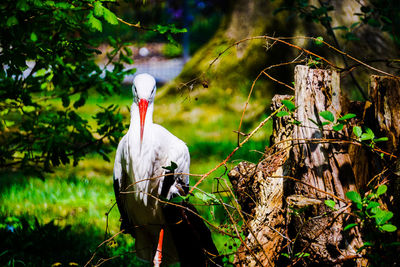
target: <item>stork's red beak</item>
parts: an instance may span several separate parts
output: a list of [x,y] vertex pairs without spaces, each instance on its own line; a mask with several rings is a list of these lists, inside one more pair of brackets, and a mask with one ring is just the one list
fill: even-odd
[[142,143],[144,128],[145,121],[147,109],[148,107],[148,101],[144,99],[140,99],[139,102],[138,106],[139,105],[140,123],[140,142]]

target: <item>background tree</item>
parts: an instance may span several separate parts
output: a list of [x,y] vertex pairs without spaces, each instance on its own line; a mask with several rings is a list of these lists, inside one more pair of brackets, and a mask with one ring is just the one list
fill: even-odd
[[[223,18],[213,38],[194,54],[179,77],[165,88],[175,90],[177,88],[194,90],[202,87],[202,83],[187,83],[204,72],[204,76],[199,80],[193,81],[210,81],[210,85],[217,91],[231,89],[235,90],[239,93],[247,94],[253,79],[265,67],[295,59],[302,51],[289,51],[281,44],[275,44],[261,40],[254,40],[240,43],[223,55],[222,54],[209,70],[211,62],[228,46],[240,40],[260,35],[279,36],[320,36],[334,46],[339,49],[384,70],[398,68],[395,58],[399,55],[399,8],[396,0],[378,1],[361,1],[350,0],[340,1],[332,0],[328,1],[306,0],[280,0],[268,1],[253,0],[232,2],[226,7],[227,13]],[[362,99],[366,95],[367,83],[360,81],[368,78],[368,73],[360,72],[356,69],[351,69],[352,63],[339,54],[330,53],[313,42],[309,42],[300,38],[292,41],[293,43],[315,51],[343,67],[342,74],[342,82],[347,89],[345,93],[354,98]],[[266,78],[259,80],[254,101],[258,102],[259,95],[270,100],[274,92],[283,93],[287,92],[285,87],[277,85]],[[293,66],[270,72],[274,78],[288,83],[292,83]]]

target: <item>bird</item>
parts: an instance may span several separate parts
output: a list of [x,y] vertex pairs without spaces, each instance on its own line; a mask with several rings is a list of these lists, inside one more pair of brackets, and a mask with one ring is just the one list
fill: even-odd
[[212,240],[211,233],[193,205],[183,200],[177,205],[170,205],[168,201],[177,196],[184,196],[188,193],[189,183],[190,153],[186,144],[163,127],[153,122],[154,101],[156,92],[156,81],[151,75],[144,73],[135,76],[132,87],[133,101],[130,111],[131,116],[129,129],[119,142],[115,157],[113,173],[114,190],[117,204],[121,217],[121,230],[135,237],[135,247],[137,258],[149,263],[153,261],[156,267],[161,261],[166,265],[180,262],[181,266],[216,266],[218,251]]

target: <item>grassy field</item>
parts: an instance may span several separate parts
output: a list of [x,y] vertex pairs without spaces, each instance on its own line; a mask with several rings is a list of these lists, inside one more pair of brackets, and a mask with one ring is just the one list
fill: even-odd
[[[112,174],[113,162],[106,162],[98,155],[89,155],[77,167],[67,166],[60,167],[52,173],[46,174],[44,179],[26,176],[22,173],[2,173],[0,177],[0,237],[2,241],[0,247],[0,266],[83,266],[93,257],[91,264],[102,263],[102,259],[111,259],[105,262],[104,266],[142,266],[135,260],[133,239],[126,235],[120,235],[98,248],[104,239],[119,232],[119,214],[116,207],[109,212],[115,202],[112,184]],[[225,158],[236,146],[237,136],[233,131],[237,129],[245,99],[238,96],[213,99],[204,91],[182,96],[165,96],[156,100],[154,121],[161,124],[187,143],[191,154],[191,173],[204,174]],[[128,106],[132,103],[130,89],[126,88],[127,92],[120,96],[108,97],[93,94],[86,105],[79,110],[80,114],[88,119],[99,109],[97,105],[119,104],[127,124],[129,120]],[[228,170],[242,159],[257,162],[267,144],[268,136],[271,131],[271,125],[267,125],[251,141],[238,151],[227,166]],[[229,224],[220,206],[199,206],[200,214],[217,225]],[[244,132],[248,131],[267,115],[261,112],[267,103],[257,103],[250,107],[246,120]],[[225,167],[221,167],[200,185],[200,189],[210,193],[216,190],[216,177],[226,178]],[[229,253],[235,250],[235,241],[214,231],[214,238],[221,253]],[[191,177],[191,185],[195,183],[198,177]]]

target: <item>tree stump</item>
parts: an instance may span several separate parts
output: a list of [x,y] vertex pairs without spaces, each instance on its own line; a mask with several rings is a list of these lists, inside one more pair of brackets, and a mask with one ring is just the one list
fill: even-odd
[[[348,153],[348,144],[335,143],[328,141],[338,137],[338,133],[332,131],[332,125],[319,127],[311,121],[321,124],[320,112],[328,110],[337,118],[343,115],[341,101],[339,75],[335,71],[312,69],[305,66],[297,66],[295,70],[295,104],[297,108],[294,115],[294,119],[301,122],[301,126],[290,123],[290,117],[276,118],[274,121],[273,146],[267,150],[263,159],[258,165],[246,165],[252,170],[245,173],[251,173],[250,179],[239,176],[243,163],[228,174],[234,185],[238,180],[248,181],[247,188],[252,188],[251,192],[246,192],[253,197],[252,216],[245,225],[247,229],[246,245],[240,246],[236,260],[237,265],[250,266],[261,265],[268,266],[281,266],[289,263],[281,255],[285,252],[291,262],[307,264],[311,262],[317,264],[336,265],[347,257],[355,255],[360,242],[352,233],[342,236],[343,216],[339,216],[345,207],[345,192],[356,189],[356,177],[353,171],[351,159]],[[338,211],[332,211],[323,203],[327,199],[335,200]],[[275,96],[272,109],[276,109],[281,105],[280,101],[289,96]],[[346,126],[339,134],[347,135]],[[252,253],[245,252],[249,248],[253,249]]]
[[[246,216],[248,228],[245,228],[246,244],[239,247],[235,263],[239,266],[275,266],[281,247],[282,240],[285,236],[285,212],[283,206],[283,177],[285,172],[283,163],[285,162],[288,156],[288,144],[284,142],[291,133],[293,125],[288,124],[287,118],[279,118],[273,122],[279,125],[279,132],[275,132],[274,137],[274,141],[278,144],[272,148],[267,150],[262,161],[257,165],[251,163],[241,162],[238,166],[231,170],[228,175],[243,211],[244,211],[252,216]],[[290,98],[291,96],[274,96],[272,103],[272,109],[275,110],[281,106],[281,100]],[[247,253],[248,248],[252,249],[254,253]]]
[[[289,245],[293,251],[308,254],[297,254],[297,261],[301,261],[306,265],[310,262],[331,265],[335,264],[343,258],[355,254],[355,245],[360,243],[352,236],[344,237],[342,233],[343,225],[343,216],[339,216],[339,212],[333,212],[324,204],[324,200],[331,199],[336,202],[336,207],[339,211],[345,207],[345,192],[356,189],[356,177],[353,171],[351,159],[348,153],[348,144],[331,141],[340,139],[340,135],[347,135],[346,126],[340,132],[332,131],[332,124],[321,126],[324,120],[319,114],[324,111],[330,111],[337,118],[343,115],[341,102],[340,79],[336,71],[316,69],[311,69],[305,66],[295,66],[295,88],[296,120],[300,121],[301,125],[295,127],[292,135],[293,141],[289,159],[285,164],[290,165],[292,172],[290,176],[297,180],[284,193],[289,211],[298,215],[290,216],[288,223],[288,237],[297,237],[296,241]],[[305,255],[310,257],[300,258]]]

